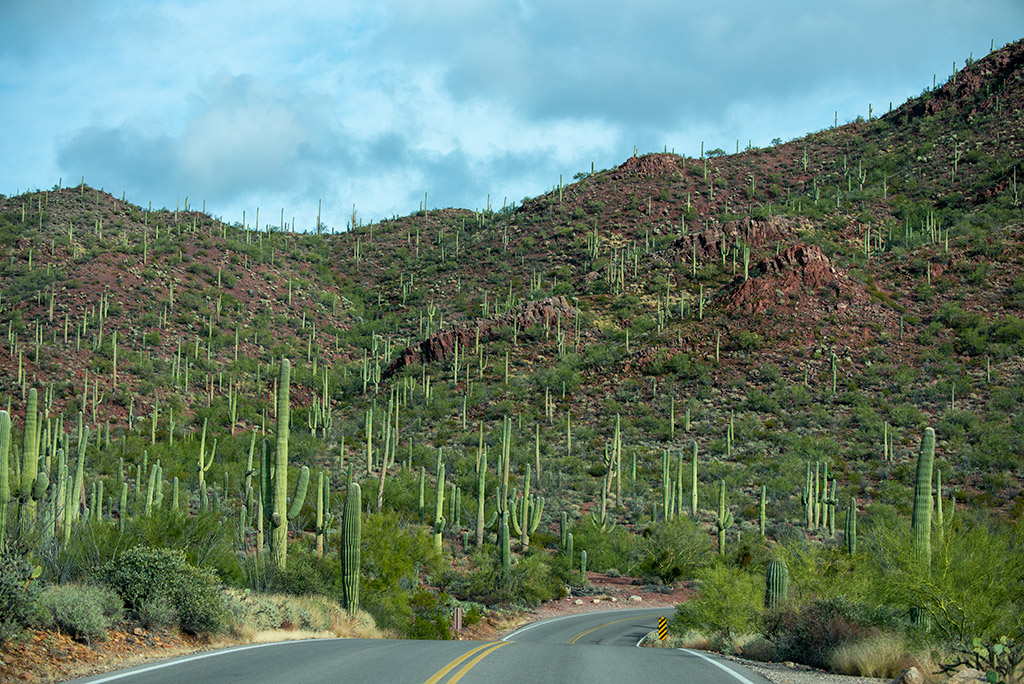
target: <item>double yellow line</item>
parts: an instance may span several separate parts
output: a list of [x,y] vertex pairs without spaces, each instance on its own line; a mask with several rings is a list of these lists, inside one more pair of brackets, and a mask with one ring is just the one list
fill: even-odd
[[603,623],[579,633],[569,640],[567,644],[574,645],[581,638],[589,634],[607,626],[633,620],[637,620],[639,618],[635,617],[616,620]]
[[499,643],[488,642],[471,650],[457,658],[444,667],[426,681],[426,684],[436,684],[442,680],[446,675],[466,660],[475,655],[477,656],[461,668],[449,679],[447,684],[455,684],[468,672],[483,659],[498,649],[513,642],[497,642]]

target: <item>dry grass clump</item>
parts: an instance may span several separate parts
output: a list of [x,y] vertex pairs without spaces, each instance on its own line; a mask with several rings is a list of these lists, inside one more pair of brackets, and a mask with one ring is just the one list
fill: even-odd
[[366,638],[382,638],[389,636],[377,628],[372,617],[363,610],[354,615],[349,615],[335,600],[320,596],[309,596],[299,597],[282,594],[265,594],[236,591],[227,591],[227,602],[232,618],[232,634],[244,642],[260,642],[321,637]]
[[893,678],[907,667],[907,652],[905,643],[901,636],[897,634],[882,632],[870,636],[864,639],[844,644],[834,649],[828,657],[829,669],[833,672],[856,676],[880,678]]

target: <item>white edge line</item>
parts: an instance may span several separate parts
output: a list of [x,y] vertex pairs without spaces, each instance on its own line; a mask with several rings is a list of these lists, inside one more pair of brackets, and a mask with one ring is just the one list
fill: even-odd
[[708,662],[724,671],[736,679],[744,684],[754,684],[752,681],[737,673],[718,661],[703,654],[697,651],[681,648],[679,650],[689,654],[694,655]]
[[165,668],[211,657],[258,648],[316,641],[326,641],[323,639],[304,639],[298,640],[263,643],[225,649],[175,659],[136,669],[125,670],[99,679],[87,679],[88,684],[101,684]]
[[610,609],[602,611],[595,611],[579,613],[537,621],[524,626],[503,637],[500,641],[506,641],[516,635],[538,626],[562,620],[579,617],[585,615],[591,615],[598,612],[602,612],[611,613],[617,610],[647,610],[652,611],[661,609],[661,607],[646,607],[644,608],[630,608]]

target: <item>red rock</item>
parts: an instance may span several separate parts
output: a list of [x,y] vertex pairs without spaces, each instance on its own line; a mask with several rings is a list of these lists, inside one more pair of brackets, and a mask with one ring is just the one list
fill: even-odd
[[728,311],[739,310],[747,314],[758,314],[778,304],[781,296],[802,296],[826,288],[838,295],[857,289],[859,295],[862,288],[831,263],[817,245],[796,245],[760,262],[752,271],[748,280],[739,284],[727,297],[725,306]]
[[539,323],[554,328],[561,318],[564,331],[567,322],[575,316],[575,309],[563,295],[525,303],[518,311],[462,324],[433,334],[423,341],[405,348],[382,374],[382,379],[388,379],[405,367],[413,364],[445,361],[453,356],[457,341],[460,350],[475,348],[477,336],[482,343],[495,339],[500,328],[517,324],[521,330]]

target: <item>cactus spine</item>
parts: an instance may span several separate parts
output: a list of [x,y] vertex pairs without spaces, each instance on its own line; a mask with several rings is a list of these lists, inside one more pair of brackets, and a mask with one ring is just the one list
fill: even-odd
[[716,526],[718,531],[718,545],[720,554],[724,554],[726,546],[726,530],[730,528],[734,523],[734,518],[732,512],[726,509],[725,488],[725,484],[724,480],[720,480],[719,485],[719,499],[718,514],[716,522]]
[[286,568],[287,556],[287,523],[298,515],[304,502],[309,479],[309,469],[305,466],[301,469],[294,497],[289,508],[287,496],[288,443],[290,427],[290,361],[286,358],[282,358],[277,400],[277,427],[275,461],[273,469],[271,465],[269,442],[264,442],[262,472],[264,506],[264,514],[271,525],[270,546],[271,559],[275,566],[282,570]]
[[779,607],[786,601],[789,575],[787,566],[782,560],[773,559],[767,564],[766,576],[765,608],[769,610]]
[[346,610],[352,615],[358,610],[359,600],[361,526],[361,492],[358,482],[350,482],[348,487],[343,516],[343,524],[340,553],[341,557],[343,581],[343,596]]

